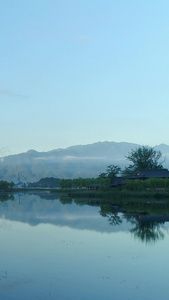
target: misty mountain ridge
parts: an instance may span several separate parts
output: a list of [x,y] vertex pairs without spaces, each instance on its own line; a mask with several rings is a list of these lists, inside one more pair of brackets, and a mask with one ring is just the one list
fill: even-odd
[[[15,183],[20,181],[25,182],[35,182],[45,177],[67,178],[90,177],[97,177],[101,172],[105,171],[106,167],[111,164],[119,165],[122,169],[130,163],[126,159],[126,157],[131,150],[134,150],[141,145],[138,144],[123,142],[97,142],[92,144],[72,146],[64,149],[60,148],[46,152],[39,152],[35,150],[28,150],[27,152],[13,155],[11,155],[0,158],[0,180],[14,181]],[[154,149],[162,152],[163,158],[167,158],[166,159],[162,166],[169,168],[169,146],[162,143],[161,145],[155,146]]]

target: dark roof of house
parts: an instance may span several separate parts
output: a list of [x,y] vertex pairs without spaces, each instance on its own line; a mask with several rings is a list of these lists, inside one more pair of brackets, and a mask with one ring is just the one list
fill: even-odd
[[125,183],[125,179],[122,177],[118,177],[116,178],[111,182],[111,186],[113,187],[121,185],[124,185]]
[[151,178],[169,178],[169,171],[166,169],[154,169],[150,170],[138,170],[134,175],[130,176],[127,176],[124,178],[129,179],[134,179]]
[[99,188],[100,185],[96,183],[95,184],[91,184],[86,187],[88,188]]

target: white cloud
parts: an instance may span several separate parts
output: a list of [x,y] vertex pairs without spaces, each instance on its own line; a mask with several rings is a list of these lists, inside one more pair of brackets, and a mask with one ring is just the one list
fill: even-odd
[[105,157],[90,157],[92,156],[88,157],[84,157],[86,156],[81,157],[75,156],[66,156],[62,159],[67,160],[96,160],[100,159],[98,160],[103,159],[104,161]]

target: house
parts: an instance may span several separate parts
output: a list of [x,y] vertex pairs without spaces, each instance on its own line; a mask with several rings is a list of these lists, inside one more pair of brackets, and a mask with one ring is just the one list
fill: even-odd
[[125,185],[126,181],[124,177],[116,177],[111,183],[111,188],[120,187],[124,185]]
[[100,185],[96,183],[97,184],[91,184],[87,186],[87,189],[90,190],[98,190],[100,186]]
[[150,170],[137,170],[135,174],[122,177],[118,177],[114,179],[115,180],[111,182],[111,188],[119,187],[125,185],[127,179],[128,180],[145,180],[151,178],[162,178],[164,179],[169,178],[169,171],[166,169],[154,169]]
[[134,175],[128,176],[123,177],[126,179],[134,179],[132,180],[138,179],[145,180],[149,178],[169,178],[169,171],[166,169],[153,169],[149,170],[138,170]]

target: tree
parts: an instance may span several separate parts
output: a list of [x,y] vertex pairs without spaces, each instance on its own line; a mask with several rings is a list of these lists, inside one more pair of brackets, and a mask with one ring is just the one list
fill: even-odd
[[72,188],[72,179],[61,179],[59,184],[60,186],[60,188],[66,188],[64,189],[68,188]]
[[119,166],[115,165],[109,165],[106,170],[106,174],[107,176],[111,181],[115,179],[116,176],[120,173],[121,169]]
[[109,178],[105,177],[106,178],[100,178],[99,176],[99,189],[102,191],[108,191],[110,188],[111,182]]
[[14,183],[13,182],[1,181],[0,182],[0,190],[8,190],[13,188],[14,187]]
[[144,146],[140,146],[135,150],[131,150],[126,158],[128,160],[133,163],[128,166],[130,167],[125,168],[124,172],[122,173],[129,174],[130,174],[138,170],[146,170],[157,169],[161,169],[163,168],[162,163],[165,161],[160,162],[160,161],[162,154],[160,151],[155,151],[153,147]]
[[104,172],[99,175],[99,179],[105,179],[107,177],[105,172]]
[[121,168],[119,166],[115,165],[109,165],[106,169],[106,171],[100,174],[99,177],[100,189],[104,191],[109,190],[111,185],[111,182],[114,181],[114,180],[121,171]]
[[106,170],[106,171],[100,174],[99,177],[100,178],[102,179],[106,178],[110,179],[110,181],[114,180],[116,176],[120,173],[121,169],[119,166],[115,165],[109,165]]

